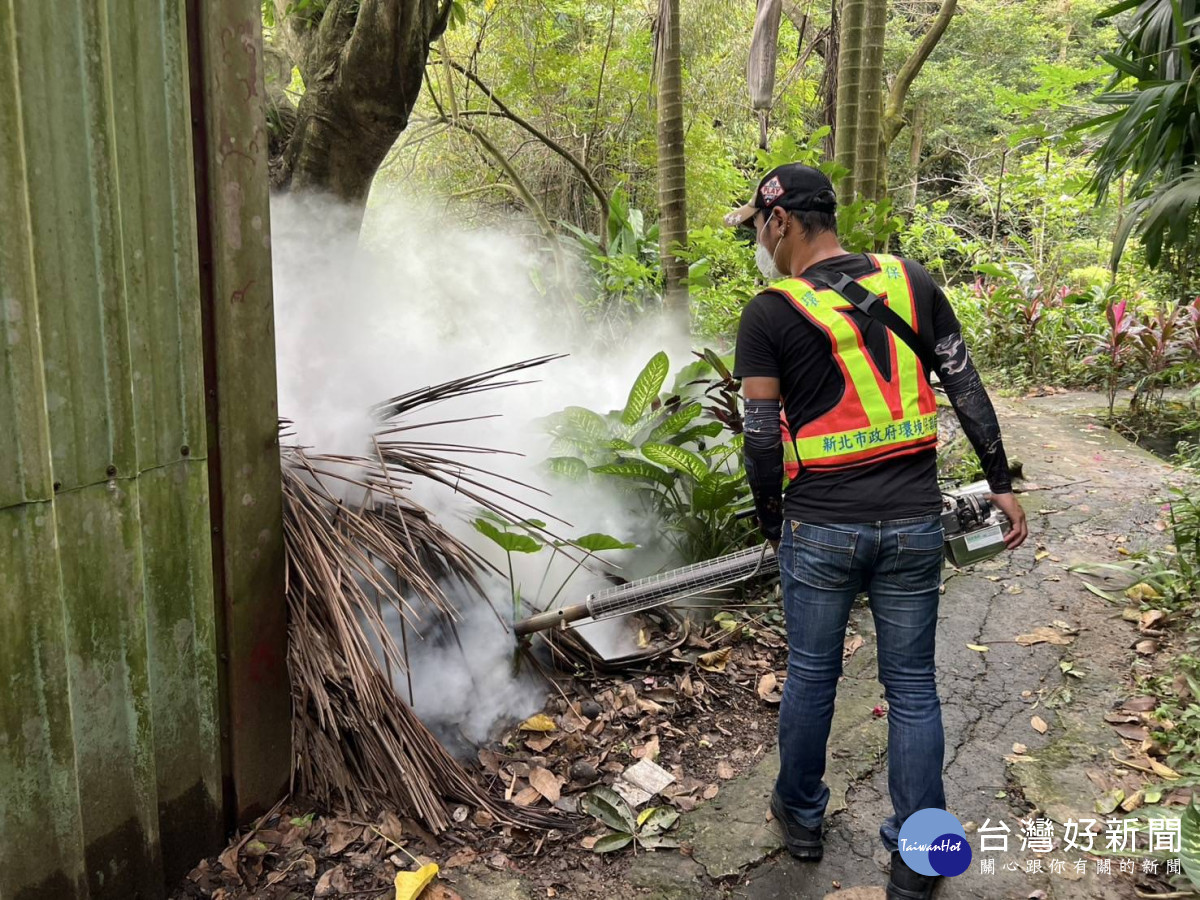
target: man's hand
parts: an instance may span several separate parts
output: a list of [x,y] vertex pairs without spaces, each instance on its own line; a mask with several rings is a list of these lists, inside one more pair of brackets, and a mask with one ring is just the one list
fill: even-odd
[[1015,550],[1025,541],[1028,535],[1028,526],[1025,513],[1013,492],[1003,494],[991,494],[987,497],[1008,517],[1011,523],[1011,529],[1005,537],[1005,541],[1009,550]]

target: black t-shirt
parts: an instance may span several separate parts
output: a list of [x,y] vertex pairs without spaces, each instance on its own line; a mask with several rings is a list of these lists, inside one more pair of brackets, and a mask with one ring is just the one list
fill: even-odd
[[[845,387],[844,378],[834,359],[828,337],[819,330],[782,295],[768,290],[755,296],[743,310],[737,338],[734,376],[740,378],[759,376],[779,378],[785,413],[794,434],[804,424],[829,411],[841,400]],[[853,468],[821,472],[805,469],[788,486],[784,500],[784,517],[811,523],[862,523],[926,515],[940,511],[941,503],[937,479],[936,452],[932,449]],[[961,329],[948,299],[921,265],[904,259],[916,302],[918,336],[935,335],[930,344]],[[857,280],[877,269],[867,254],[849,254],[827,259],[807,269],[803,277],[821,283],[843,273]],[[848,312],[863,335],[868,350],[885,375],[891,375],[886,328],[871,317],[855,309]]]

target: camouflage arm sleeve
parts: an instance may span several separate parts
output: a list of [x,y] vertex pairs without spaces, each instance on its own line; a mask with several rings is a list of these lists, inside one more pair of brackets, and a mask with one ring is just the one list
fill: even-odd
[[966,343],[959,331],[939,339],[935,346],[939,377],[968,439],[979,457],[984,474],[994,494],[1010,493],[1012,488],[1007,459],[995,410],[979,375],[973,364]]

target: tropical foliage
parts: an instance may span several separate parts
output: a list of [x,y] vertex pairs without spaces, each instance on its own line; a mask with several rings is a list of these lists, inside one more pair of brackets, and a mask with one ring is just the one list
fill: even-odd
[[695,562],[726,553],[746,543],[754,533],[753,523],[738,514],[749,508],[750,499],[740,459],[741,433],[735,389],[726,362],[709,350],[677,374],[670,391],[663,391],[670,371],[668,355],[660,351],[649,360],[632,385],[624,409],[601,413],[579,406],[568,407],[546,422],[554,454],[545,465],[554,476],[571,481],[596,479],[627,496],[631,508],[665,523],[664,538],[682,562]]

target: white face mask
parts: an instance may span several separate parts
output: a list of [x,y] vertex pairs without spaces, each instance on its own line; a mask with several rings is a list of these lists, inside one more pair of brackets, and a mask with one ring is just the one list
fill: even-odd
[[778,267],[774,259],[779,247],[778,243],[774,252],[768,250],[761,242],[762,231],[767,227],[768,220],[759,231],[757,236],[755,262],[760,272],[765,279],[770,282],[782,280],[787,277]]

